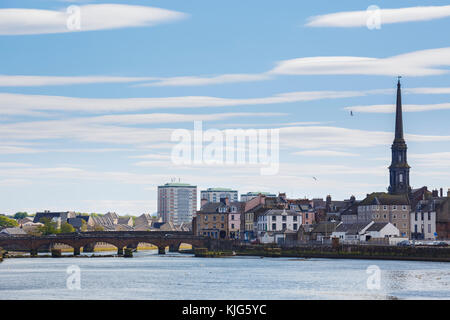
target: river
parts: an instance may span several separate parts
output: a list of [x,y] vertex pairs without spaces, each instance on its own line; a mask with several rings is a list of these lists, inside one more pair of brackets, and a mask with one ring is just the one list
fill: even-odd
[[[174,253],[158,256],[155,251],[141,251],[136,253],[133,258],[110,257],[94,258],[19,258],[5,259],[0,265],[0,299],[227,299],[402,299],[450,299],[450,263],[371,260],[300,259],[286,258],[235,257],[217,258],[196,258],[191,255]],[[71,280],[67,286],[67,279],[75,275],[66,273],[69,265],[79,269],[79,282]],[[366,269],[371,266],[370,270],[381,271],[368,274]]]

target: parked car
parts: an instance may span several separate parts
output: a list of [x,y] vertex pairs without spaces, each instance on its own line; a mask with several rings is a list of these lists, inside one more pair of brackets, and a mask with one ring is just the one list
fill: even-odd
[[410,240],[404,240],[399,242],[398,241],[397,246],[409,246],[412,244],[408,241]]
[[448,243],[447,243],[443,241],[435,241],[431,244],[434,246],[448,246]]

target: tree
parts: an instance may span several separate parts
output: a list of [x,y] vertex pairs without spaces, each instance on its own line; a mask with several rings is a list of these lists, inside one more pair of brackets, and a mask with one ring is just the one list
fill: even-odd
[[41,235],[46,235],[55,234],[59,232],[59,231],[57,228],[57,224],[56,222],[52,222],[51,219],[47,218],[43,218],[39,221],[44,224],[43,225],[38,227],[38,230],[43,234]]
[[100,225],[96,225],[94,228],[94,231],[104,231],[104,227]]
[[80,230],[82,232],[86,232],[87,230],[87,224],[85,220],[83,219],[82,218],[81,225],[82,223]]
[[65,222],[61,224],[60,233],[72,233],[76,231],[74,227],[70,224],[66,222]]
[[17,227],[18,225],[17,221],[15,220],[2,215],[0,215],[0,227]]
[[14,219],[18,220],[19,219],[25,219],[23,218],[28,217],[28,213],[26,212],[17,212],[16,214],[15,212]]

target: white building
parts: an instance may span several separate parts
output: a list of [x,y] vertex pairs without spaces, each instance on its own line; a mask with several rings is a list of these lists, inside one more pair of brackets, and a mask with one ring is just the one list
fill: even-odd
[[372,224],[371,224],[369,228],[367,228],[361,238],[361,241],[368,241],[372,239],[379,239],[384,238],[399,237],[400,233],[399,229],[395,227],[392,223],[386,222],[376,222]]
[[201,193],[201,197],[199,197],[203,200],[204,199],[208,201],[209,202],[220,202],[220,199],[223,199],[228,198],[230,202],[237,202],[238,200],[238,192],[237,190],[233,190],[229,188],[209,188],[206,190],[202,190]]
[[258,237],[263,236],[264,233],[269,232],[279,232],[288,230],[291,231],[297,231],[302,223],[302,215],[299,213],[292,210],[270,209],[258,216],[257,221],[257,231]]
[[436,202],[433,198],[432,200],[423,200],[418,202],[415,212],[410,212],[410,217],[411,239],[418,239],[433,240],[437,237],[435,236],[436,230]]
[[332,237],[336,237],[342,240],[346,240],[359,241],[364,234],[367,229],[375,222],[372,221],[368,221],[370,222],[363,222],[350,224],[346,224],[342,223],[337,226],[335,230],[335,231],[332,232]]
[[377,239],[395,237],[399,237],[400,233],[399,229],[395,227],[392,223],[388,222],[377,222],[371,221],[369,222],[362,222],[350,224],[345,224],[343,223],[337,226],[336,230],[332,233],[332,237],[336,237],[342,240],[347,241],[352,241],[361,242],[368,241],[372,239]]
[[183,223],[191,223],[193,215],[194,215],[197,209],[197,188],[198,187],[183,183],[167,183],[162,186],[158,186],[158,216],[161,217],[163,222],[171,222],[175,225],[180,225]]

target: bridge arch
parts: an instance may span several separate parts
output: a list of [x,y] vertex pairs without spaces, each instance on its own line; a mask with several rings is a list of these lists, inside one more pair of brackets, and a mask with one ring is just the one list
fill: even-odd
[[119,255],[123,255],[123,248],[126,247],[126,244],[120,241],[118,241],[114,239],[104,239],[98,238],[100,239],[87,239],[84,241],[80,241],[80,243],[79,248],[83,246],[83,252],[93,252],[95,248],[96,245],[109,245],[114,246],[117,250],[117,254]]

